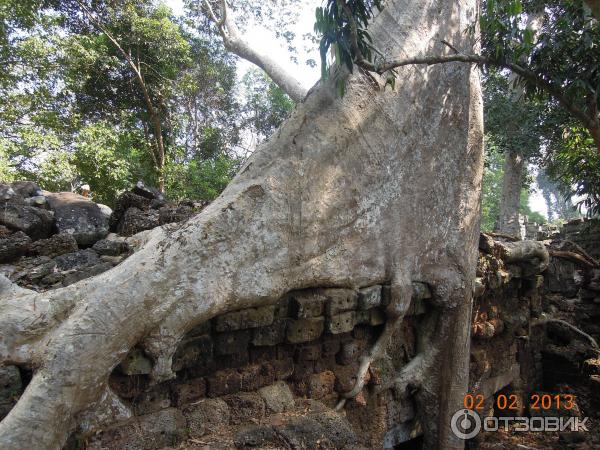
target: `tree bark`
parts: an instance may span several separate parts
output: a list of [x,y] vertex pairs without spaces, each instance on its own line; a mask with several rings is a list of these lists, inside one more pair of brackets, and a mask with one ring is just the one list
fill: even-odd
[[[102,417],[108,407],[126,416],[128,410],[106,385],[110,373],[133,346],[139,343],[153,360],[153,380],[159,381],[173,377],[171,360],[181,338],[195,326],[229,310],[272,303],[290,290],[321,286],[357,288],[379,283],[391,283],[391,304],[385,313],[396,322],[410,301],[413,280],[427,283],[432,289],[431,344],[423,347],[425,364],[417,364],[421,389],[416,396],[427,448],[460,449],[464,443],[451,433],[449,417],[461,407],[468,380],[470,316],[478,246],[482,165],[482,102],[477,68],[457,63],[427,67],[400,68],[396,90],[385,89],[385,80],[356,71],[347,78],[345,97],[337,98],[334,78],[315,88],[276,133],[256,151],[220,197],[198,215],[180,227],[167,226],[151,231],[143,247],[117,267],[96,277],[47,293],[28,292],[0,278],[0,362],[34,368],[34,376],[11,413],[0,424],[0,447],[7,450],[28,448],[59,449],[83,413]],[[426,55],[445,38],[464,52],[474,47],[470,37],[462,31],[476,19],[476,0],[421,0],[409,3],[391,0],[369,27],[378,49]]]
[[519,211],[523,172],[525,158],[520,150],[514,150],[506,153],[505,156],[502,193],[500,205],[500,214],[497,231],[514,236],[520,236]]

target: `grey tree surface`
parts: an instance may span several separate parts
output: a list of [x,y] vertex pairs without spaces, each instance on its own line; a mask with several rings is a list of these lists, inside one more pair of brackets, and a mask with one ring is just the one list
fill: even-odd
[[[333,79],[314,88],[270,140],[260,147],[218,199],[180,228],[167,226],[150,231],[143,246],[123,263],[105,273],[58,290],[37,293],[20,288],[3,278],[0,282],[0,362],[33,368],[34,376],[16,406],[0,424],[0,447],[4,449],[60,449],[77,422],[128,417],[128,408],[109,389],[107,381],[112,370],[134,345],[140,344],[154,361],[152,379],[157,382],[175,376],[170,365],[179,341],[192,327],[226,311],[273,302],[289,290],[318,286],[356,288],[381,283],[391,284],[391,303],[387,310],[388,323],[399,324],[410,303],[413,280],[427,283],[434,293],[431,308],[420,341],[420,354],[397,375],[400,388],[407,382],[420,387],[417,397],[427,448],[454,449],[463,445],[451,432],[449,417],[461,406],[468,379],[470,317],[479,232],[482,161],[482,106],[478,72],[475,67],[461,62],[429,66],[399,67],[396,90],[384,89],[385,79],[356,72],[347,76],[345,97],[336,97]],[[386,54],[402,56],[444,52],[443,39],[465,52],[473,51],[473,41],[463,30],[476,19],[476,0],[391,0],[372,23],[371,30],[377,46]]]

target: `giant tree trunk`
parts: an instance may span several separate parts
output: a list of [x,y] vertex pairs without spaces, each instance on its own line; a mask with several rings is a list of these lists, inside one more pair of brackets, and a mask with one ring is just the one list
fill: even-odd
[[[128,413],[107,387],[108,376],[130,348],[139,343],[154,360],[153,377],[156,382],[173,376],[171,361],[179,340],[194,326],[228,310],[268,303],[290,290],[315,286],[359,287],[388,281],[391,285],[390,318],[401,317],[410,301],[411,281],[422,281],[432,286],[435,329],[425,355],[428,365],[421,364],[419,402],[428,448],[460,448],[463,444],[451,434],[449,418],[461,405],[468,378],[470,313],[479,231],[479,207],[482,166],[482,106],[477,70],[465,64],[455,63],[437,66],[401,68],[395,91],[383,88],[384,82],[357,72],[348,76],[346,96],[337,99],[332,82],[315,88],[269,141],[259,148],[219,198],[181,228],[166,226],[152,231],[143,247],[117,267],[98,276],[61,289],[38,294],[13,286],[6,279],[0,280],[0,361],[34,368],[34,376],[16,406],[0,424],[1,449],[60,448],[76,422],[90,409],[95,415]],[[424,0],[409,2],[389,1],[370,27],[377,46],[383,53],[416,55],[444,49],[441,39],[451,42],[462,51],[471,51],[472,44],[464,29],[476,19],[476,0]]]
[[504,166],[502,195],[500,203],[500,215],[497,229],[499,232],[515,236],[520,236],[519,211],[524,164],[525,159],[521,151],[514,150],[506,153]]

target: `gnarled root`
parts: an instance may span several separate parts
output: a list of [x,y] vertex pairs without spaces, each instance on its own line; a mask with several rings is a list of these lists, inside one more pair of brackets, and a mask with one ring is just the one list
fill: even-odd
[[430,292],[426,285],[422,283],[410,283],[405,287],[398,287],[392,297],[390,305],[387,309],[389,317],[381,334],[367,355],[362,356],[354,387],[349,391],[340,395],[342,397],[336,406],[336,410],[340,410],[344,407],[347,400],[356,397],[362,390],[364,386],[367,373],[372,363],[377,359],[382,357],[394,333],[400,326],[409,308],[412,301],[420,301],[431,296]]

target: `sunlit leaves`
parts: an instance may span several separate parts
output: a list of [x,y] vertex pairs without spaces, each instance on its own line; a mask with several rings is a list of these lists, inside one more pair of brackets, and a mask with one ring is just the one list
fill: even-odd
[[[319,49],[321,60],[321,72],[323,80],[327,78],[329,71],[328,57],[331,48],[333,48],[335,57],[333,58],[338,65],[345,66],[352,73],[354,62],[360,57],[368,61],[373,62],[378,51],[373,45],[372,38],[367,29],[369,21],[373,18],[376,10],[382,10],[381,0],[327,0],[326,6],[316,8],[315,17],[315,32],[322,37],[319,44]],[[347,12],[349,12],[356,27],[356,41],[358,48],[353,46],[352,24]]]

